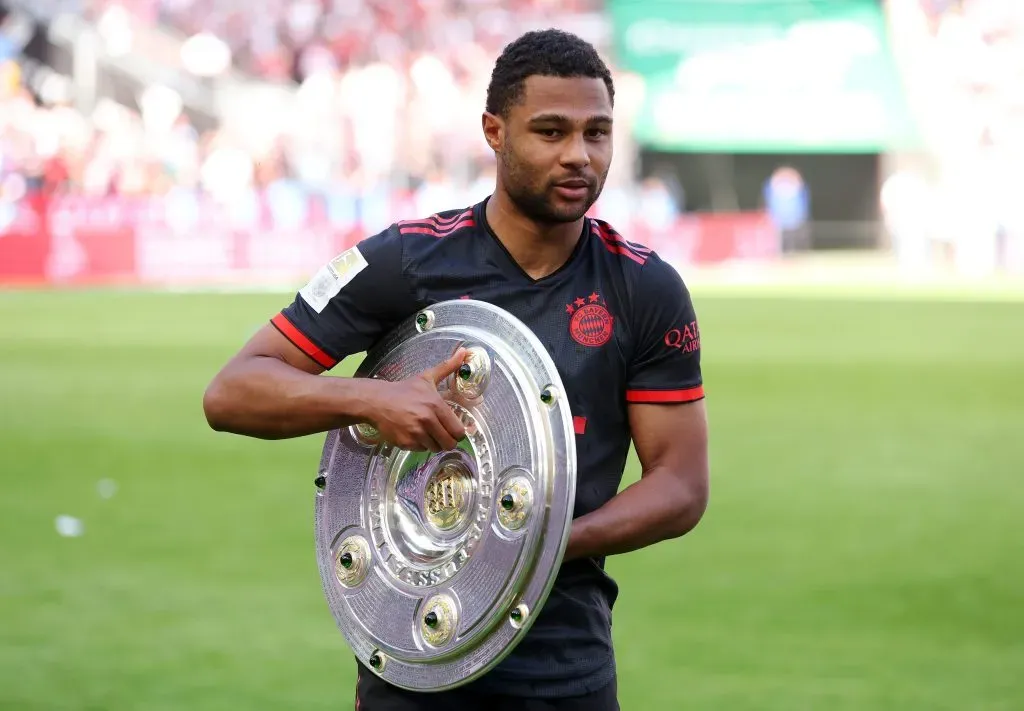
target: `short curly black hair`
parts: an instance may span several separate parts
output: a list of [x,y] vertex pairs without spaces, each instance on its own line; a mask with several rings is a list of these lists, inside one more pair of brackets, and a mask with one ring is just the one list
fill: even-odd
[[529,76],[574,77],[601,78],[608,89],[610,100],[614,106],[614,85],[611,73],[593,45],[576,35],[568,32],[552,28],[527,32],[505,47],[494,66],[487,91],[486,112],[505,117],[509,109],[522,99],[525,81]]

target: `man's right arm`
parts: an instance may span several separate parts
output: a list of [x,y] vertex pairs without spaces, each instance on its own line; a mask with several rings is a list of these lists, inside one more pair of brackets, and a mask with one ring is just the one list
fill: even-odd
[[326,377],[321,374],[349,355],[363,351],[418,307],[403,268],[402,237],[396,230],[387,230],[344,252],[322,268],[296,296],[293,302],[258,332],[219,371],[206,390],[202,404],[209,424],[215,430],[265,439],[278,439],[304,436],[364,422],[374,425],[385,440],[403,449],[436,451],[453,448],[464,433],[463,425],[439,395],[437,385],[461,365],[465,353],[458,353],[420,374],[400,382],[355,378]]
[[372,391],[387,383],[367,379],[320,377],[325,369],[310,358],[269,323],[258,331],[216,375],[204,394],[203,405],[209,425],[215,430],[266,439],[282,439],[318,433],[368,420],[367,404],[376,400]]
[[464,434],[463,425],[437,393],[437,385],[460,366],[466,354],[461,349],[446,361],[408,380],[396,382],[364,378],[326,377],[321,375],[324,369],[269,324],[259,331],[220,371],[207,388],[202,402],[209,425],[215,430],[265,439],[280,439],[304,436],[364,422],[372,423],[386,440],[404,449],[437,451],[453,449]]

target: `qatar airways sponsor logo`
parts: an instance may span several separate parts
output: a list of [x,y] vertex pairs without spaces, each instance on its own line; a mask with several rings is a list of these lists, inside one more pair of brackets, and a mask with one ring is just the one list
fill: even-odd
[[700,350],[700,334],[698,324],[696,320],[686,323],[682,328],[674,328],[668,331],[664,337],[664,342],[667,347],[676,349],[684,353],[692,353]]

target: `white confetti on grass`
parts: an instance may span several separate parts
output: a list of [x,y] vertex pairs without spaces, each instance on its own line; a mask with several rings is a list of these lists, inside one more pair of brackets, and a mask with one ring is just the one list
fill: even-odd
[[60,515],[56,517],[55,524],[56,529],[59,535],[63,537],[79,537],[84,534],[84,523],[79,519],[75,517],[67,515]]
[[100,480],[97,484],[97,491],[100,497],[104,499],[110,499],[117,493],[118,487],[117,482],[112,479],[107,478]]

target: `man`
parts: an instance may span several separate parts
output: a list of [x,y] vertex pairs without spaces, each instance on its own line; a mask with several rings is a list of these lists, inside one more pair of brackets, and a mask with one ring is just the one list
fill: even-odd
[[763,188],[763,196],[766,210],[774,225],[781,235],[781,244],[783,253],[788,254],[808,251],[811,245],[811,226],[808,220],[810,213],[810,196],[808,187],[800,173],[790,166],[782,166],[774,171],[765,182]]
[[[454,448],[463,426],[438,395],[437,384],[460,366],[461,353],[406,382],[315,377],[348,355],[360,353],[404,319],[430,303],[467,296],[494,304],[517,316],[538,335],[559,368],[577,424],[578,483],[572,531],[558,580],[527,636],[497,668],[463,688],[435,694],[410,693],[391,686],[360,665],[356,700],[360,711],[431,709],[617,709],[616,674],[610,627],[618,586],[604,571],[605,558],[681,536],[698,524],[708,498],[707,437],[697,320],[686,287],[676,272],[648,248],[627,242],[607,224],[585,216],[602,189],[612,157],[611,140],[614,89],[610,73],[591,45],[570,34],[552,30],[528,33],[507,47],[495,64],[482,122],[483,136],[497,156],[496,190],[479,204],[397,224],[365,240],[322,271],[229,362],[210,385],[203,404],[212,428],[262,438],[296,437],[368,421],[389,441],[407,449],[439,451]],[[632,436],[643,470],[642,479],[617,494]]]

